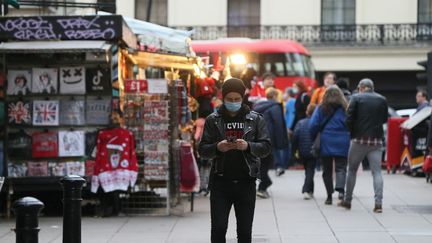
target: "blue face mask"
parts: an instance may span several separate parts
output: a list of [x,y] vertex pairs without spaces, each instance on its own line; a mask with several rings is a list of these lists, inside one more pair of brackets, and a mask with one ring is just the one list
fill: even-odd
[[242,102],[225,102],[224,104],[228,111],[233,112],[238,112],[236,111],[240,110],[241,106],[242,106]]

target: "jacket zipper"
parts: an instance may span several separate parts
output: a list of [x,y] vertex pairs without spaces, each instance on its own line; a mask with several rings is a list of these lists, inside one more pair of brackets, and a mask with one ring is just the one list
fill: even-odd
[[[252,176],[251,173],[252,173],[251,168],[244,153],[244,151],[242,151],[242,154],[244,158],[244,160],[249,169],[249,175]],[[250,133],[248,132],[252,131],[251,127],[248,127],[248,130],[246,130],[242,137],[245,141],[246,141],[245,137],[247,133]]]

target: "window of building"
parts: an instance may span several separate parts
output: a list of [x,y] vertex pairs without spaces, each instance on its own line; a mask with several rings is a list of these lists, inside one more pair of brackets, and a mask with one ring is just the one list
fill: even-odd
[[355,24],[355,0],[322,0],[322,14],[321,21],[322,25],[340,25]]
[[260,0],[228,0],[228,17],[227,24],[228,28],[227,35],[229,37],[239,37],[260,38]]
[[418,0],[418,23],[432,23],[432,0]]
[[168,11],[167,0],[135,0],[135,18],[157,24],[166,26],[168,21],[167,20],[167,13]]
[[228,0],[228,26],[256,26],[260,25],[260,0]]
[[97,1],[98,5],[98,11],[103,11],[112,13],[116,13],[116,1],[114,0],[99,0]]

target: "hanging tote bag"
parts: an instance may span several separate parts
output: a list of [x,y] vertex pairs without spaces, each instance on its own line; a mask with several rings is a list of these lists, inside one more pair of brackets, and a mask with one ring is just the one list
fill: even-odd
[[336,112],[336,109],[331,115],[327,117],[323,124],[321,126],[315,139],[311,148],[311,153],[315,158],[319,157],[320,153],[320,147],[321,149],[320,142],[320,135],[321,133],[324,129],[328,122],[329,122]]

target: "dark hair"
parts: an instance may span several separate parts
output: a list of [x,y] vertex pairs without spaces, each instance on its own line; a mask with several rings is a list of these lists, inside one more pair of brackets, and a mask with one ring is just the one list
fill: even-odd
[[348,105],[346,100],[340,88],[335,85],[330,85],[326,90],[324,94],[323,100],[321,105],[324,113],[328,114],[334,109],[341,107],[345,110],[346,110]]
[[426,98],[424,99],[428,99],[428,95],[426,90],[423,88],[417,88],[417,93],[421,93],[422,96]]
[[20,79],[24,80],[24,85],[22,86],[26,86],[27,82],[27,80],[25,76],[20,74],[16,76],[15,79],[15,85],[18,79]]
[[336,82],[336,85],[341,89],[345,89],[347,90],[349,86],[349,79],[344,77],[340,77],[342,78],[338,78]]
[[274,74],[270,72],[267,72],[263,74],[262,79],[263,80],[267,79],[268,78],[274,79],[272,78],[274,78]]
[[334,77],[335,82],[337,78],[337,77],[335,73],[333,72],[326,72],[323,76],[323,78],[327,77],[329,75],[333,75]]
[[295,81],[295,83],[299,89],[299,92],[298,93],[300,94],[304,92],[307,92],[307,88],[303,81],[302,80],[299,80]]

